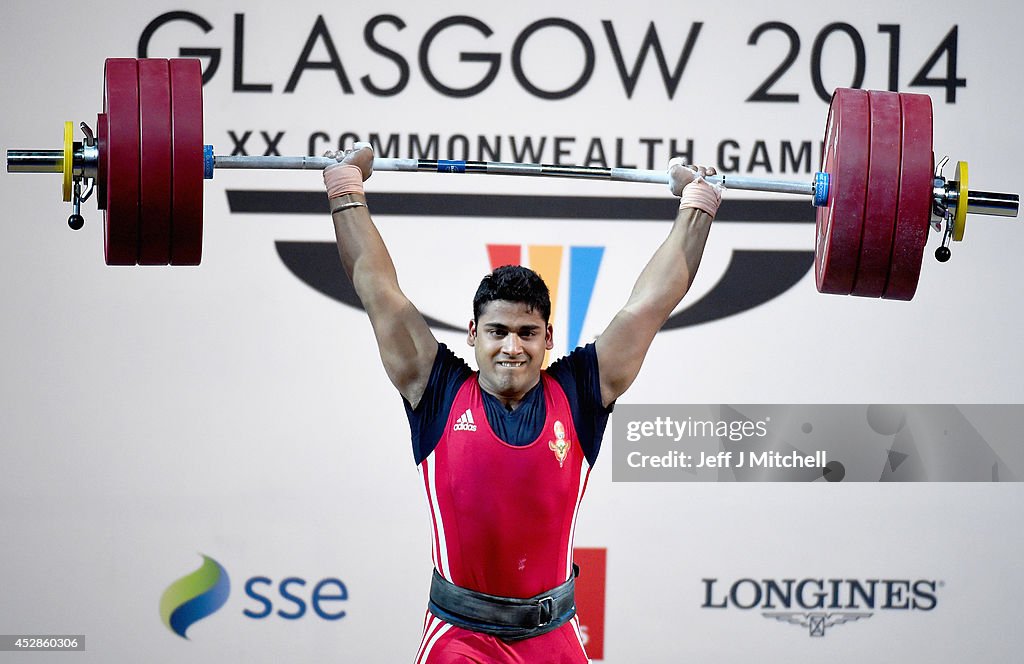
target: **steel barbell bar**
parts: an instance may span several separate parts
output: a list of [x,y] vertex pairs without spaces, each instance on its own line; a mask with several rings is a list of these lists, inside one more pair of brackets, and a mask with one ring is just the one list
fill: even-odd
[[[816,207],[815,271],[817,288],[823,292],[909,300],[916,290],[928,228],[943,231],[943,242],[936,254],[940,260],[949,259],[948,243],[963,239],[967,214],[1017,217],[1019,195],[968,188],[966,161],[957,163],[955,180],[942,176],[945,158],[935,167],[932,149],[932,109],[930,97],[918,94],[837,89],[830,104],[820,171],[808,182],[765,179],[723,174],[707,178],[728,188],[809,196]],[[96,191],[100,209],[104,209],[105,257],[108,264],[199,264],[202,244],[202,182],[219,169],[258,169],[321,170],[335,161],[325,157],[254,156],[217,155],[202,140],[202,79],[198,60],[112,58],[105,62],[103,112],[98,115],[96,135],[82,122],[83,142],[73,141],[73,123],[66,123],[62,150],[8,150],[8,173],[62,173],[64,200],[74,204],[69,226],[81,227],[80,205]],[[667,184],[668,173],[653,170],[474,161],[374,158],[374,170],[530,176]]]

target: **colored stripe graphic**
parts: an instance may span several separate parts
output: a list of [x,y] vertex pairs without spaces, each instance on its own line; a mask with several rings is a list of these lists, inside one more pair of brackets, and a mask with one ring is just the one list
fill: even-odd
[[[529,245],[528,250],[530,268],[539,274],[549,288],[551,307],[549,320],[553,322],[556,318],[563,247],[555,245]],[[550,351],[545,351],[543,366],[547,367],[550,362]]]
[[572,349],[579,345],[582,334],[583,326],[593,293],[596,280],[604,251],[604,247],[574,247],[570,247],[569,299],[568,348]]
[[[568,327],[567,352],[575,348],[580,342],[583,332],[583,327],[593,294],[605,247],[595,246],[569,246]],[[551,303],[551,321],[555,320],[559,297],[563,257],[565,247],[557,245],[525,245],[529,267],[540,275],[550,289]],[[504,265],[522,265],[523,249],[522,245],[502,244],[487,244],[487,249],[490,266],[492,270]]]
[[521,265],[521,245],[488,244],[487,248],[491,271],[506,265]]
[[194,623],[214,613],[226,603],[230,592],[230,581],[226,570],[214,559],[202,554],[203,566],[190,574],[175,581],[166,589],[161,597],[159,609],[162,620],[169,629],[183,638],[188,639],[186,631]]
[[551,309],[550,320],[555,320],[558,300],[563,250],[563,246],[553,245],[528,245],[529,267],[541,276],[550,290]]

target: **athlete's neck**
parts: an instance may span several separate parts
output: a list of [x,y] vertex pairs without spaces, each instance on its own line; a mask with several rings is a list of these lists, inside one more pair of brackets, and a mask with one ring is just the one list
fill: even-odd
[[496,399],[507,412],[512,412],[519,408],[531,391],[539,385],[540,379],[538,375],[537,381],[531,386],[521,393],[511,394],[504,394],[490,388],[482,381],[480,381],[480,389]]

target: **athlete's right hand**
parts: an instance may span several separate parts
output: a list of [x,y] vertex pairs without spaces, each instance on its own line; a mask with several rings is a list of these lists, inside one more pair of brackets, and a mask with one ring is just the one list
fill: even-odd
[[338,163],[327,166],[325,170],[325,174],[333,169],[337,169],[342,165],[349,164],[357,166],[361,170],[363,182],[372,176],[374,155],[372,147],[369,143],[363,142],[356,142],[351,149],[334,152],[326,152],[324,156],[335,159]]

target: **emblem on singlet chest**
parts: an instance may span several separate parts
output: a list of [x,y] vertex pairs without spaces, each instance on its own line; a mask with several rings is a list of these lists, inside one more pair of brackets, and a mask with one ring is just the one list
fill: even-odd
[[555,435],[555,440],[548,442],[549,449],[551,449],[559,463],[560,467],[562,467],[567,456],[570,443],[566,438],[564,426],[561,422],[556,420],[553,426],[553,430]]

